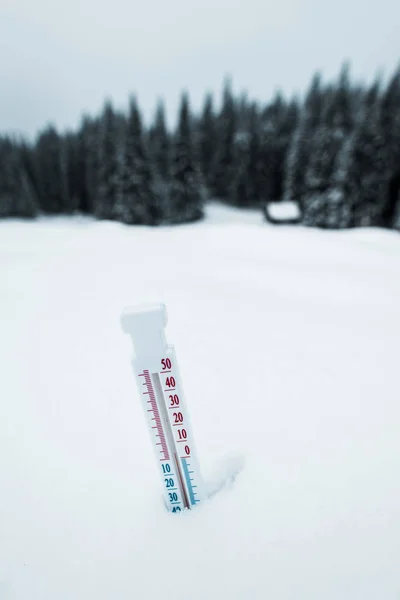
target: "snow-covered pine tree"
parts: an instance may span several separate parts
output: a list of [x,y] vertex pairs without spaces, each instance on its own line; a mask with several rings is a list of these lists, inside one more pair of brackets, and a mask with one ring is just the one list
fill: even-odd
[[318,72],[313,78],[303,106],[300,108],[295,127],[292,134],[286,153],[284,168],[283,185],[283,199],[287,201],[293,201],[302,205],[303,198],[305,191],[305,174],[309,159],[311,141],[316,127],[320,123],[325,93],[321,84],[321,77]]
[[217,131],[218,143],[214,163],[212,178],[212,194],[218,198],[224,200],[229,198],[232,183],[238,167],[237,160],[236,145],[235,145],[237,129],[237,118],[235,102],[232,92],[230,82],[226,81],[223,94],[223,101],[222,108],[217,120]]
[[111,219],[115,218],[115,206],[119,197],[121,186],[120,178],[122,165],[120,147],[121,144],[119,123],[110,101],[107,101],[100,120],[99,131],[98,156],[97,189],[94,198],[94,215],[100,219]]
[[169,221],[175,223],[195,221],[202,218],[206,193],[201,171],[193,140],[188,95],[183,93],[180,109],[178,126],[173,145],[172,172],[172,177],[170,189],[170,208]]
[[229,187],[227,200],[233,205],[242,208],[250,206],[252,193],[249,176],[250,162],[249,150],[251,143],[251,133],[248,131],[242,131],[236,135],[235,147],[236,161],[237,167],[234,173]]
[[258,166],[256,173],[256,184],[257,194],[262,205],[274,200],[275,176],[277,156],[277,134],[278,126],[276,118],[277,116],[276,105],[273,109],[273,104],[269,104],[264,110],[261,116],[260,131],[260,148]]
[[36,194],[30,178],[22,160],[21,150],[15,141],[8,138],[0,138],[0,218],[9,217],[30,218],[35,217],[38,212],[38,206]]
[[237,135],[236,144],[236,156],[237,168],[231,183],[229,198],[232,204],[241,207],[259,206],[262,192],[260,188],[262,183],[260,169],[262,168],[261,159],[261,150],[260,117],[257,105],[253,104],[249,109],[248,113],[248,131],[242,131]]
[[280,201],[284,196],[285,164],[286,159],[298,116],[298,106],[294,99],[289,105],[279,93],[272,103],[264,112],[263,140],[264,152],[264,169],[267,174],[267,186],[265,196],[266,201]]
[[238,157],[239,165],[237,171],[231,185],[231,188],[229,196],[230,202],[235,206],[242,208],[250,206],[250,198],[251,192],[249,184],[248,159],[244,146],[240,144],[238,150],[239,159]]
[[356,227],[377,225],[379,219],[381,198],[385,184],[385,145],[379,118],[380,110],[380,99],[375,85],[365,96],[359,118],[353,131],[346,140],[338,156],[332,186],[330,191],[331,201],[336,201],[338,209],[338,227]]
[[247,92],[242,92],[239,97],[240,98],[235,99],[236,121],[237,129],[239,133],[244,131],[248,131],[250,127],[251,114],[254,104],[250,101],[249,101]]
[[151,127],[148,135],[149,157],[152,164],[152,169],[154,177],[154,204],[158,209],[158,214],[157,221],[161,223],[168,220],[169,200],[169,189],[171,182],[171,137],[167,128],[164,104],[160,99],[157,106],[154,123]]
[[154,169],[151,162],[143,131],[141,115],[135,98],[130,100],[130,109],[126,127],[122,161],[121,180],[121,190],[115,206],[115,215],[118,220],[129,224],[158,225],[163,221],[165,209],[162,205],[161,198],[155,186]]
[[72,132],[68,132],[63,138],[62,143],[63,148],[62,153],[62,157],[65,162],[65,167],[67,174],[68,197],[69,201],[67,211],[65,212],[73,212],[82,210],[82,201],[84,190],[84,160],[81,136]]
[[83,212],[94,214],[99,180],[99,165],[100,155],[99,151],[100,137],[100,123],[99,119],[92,119],[87,116],[85,116],[78,134],[82,144],[83,174],[84,181],[83,182],[81,204]]
[[331,90],[326,99],[321,121],[314,131],[310,147],[310,156],[305,175],[305,191],[303,205],[303,219],[305,225],[332,228],[339,228],[343,208],[340,204],[340,196],[333,194],[332,190],[335,186],[334,177],[335,165],[337,158],[346,139],[353,127],[352,100],[347,65],[345,65],[341,73],[338,86]]
[[[363,117],[365,110],[371,109],[379,104],[381,99],[381,81],[378,77],[373,83],[369,89],[365,90],[364,88],[363,94],[359,95],[358,103],[355,108],[357,113],[361,109]],[[358,122],[356,119],[356,124]]]
[[77,135],[71,131],[68,131],[62,138],[62,148],[63,146],[62,156],[65,163],[69,204],[67,212],[74,212],[80,209],[80,197],[79,180],[83,179],[80,178],[77,170],[78,160],[78,154]]
[[37,175],[36,156],[36,149],[34,144],[29,143],[25,140],[22,140],[19,144],[20,155],[22,164],[25,171],[29,182],[32,187],[33,193],[37,206],[37,210],[39,210],[38,189]]
[[284,199],[285,189],[286,163],[288,154],[291,147],[291,143],[298,126],[300,118],[300,107],[298,97],[293,97],[289,103],[285,103],[284,111],[282,111],[279,121],[279,169],[280,173],[279,177],[280,181],[279,186],[280,193],[276,194],[279,199]]
[[154,123],[150,129],[149,135],[150,153],[155,168],[158,174],[167,183],[170,177],[171,149],[170,139],[166,124],[165,109],[163,101],[159,101],[157,106]]
[[[254,103],[250,106],[249,115],[249,134],[247,160],[247,199],[246,206],[260,206],[263,192],[263,169],[261,151],[262,147],[261,142],[261,131],[260,112],[257,105]],[[246,159],[242,157],[243,163],[246,163]]]
[[57,132],[55,128],[50,126],[45,131],[40,134],[36,144],[35,151],[36,177],[40,207],[45,213],[52,214],[58,214],[70,211],[70,200],[68,186],[68,167],[66,149],[63,138]]
[[213,169],[215,162],[216,152],[218,141],[217,135],[216,118],[213,105],[213,98],[211,94],[207,94],[205,100],[203,111],[198,124],[198,134],[199,156],[201,168],[204,180],[208,190],[213,190]]

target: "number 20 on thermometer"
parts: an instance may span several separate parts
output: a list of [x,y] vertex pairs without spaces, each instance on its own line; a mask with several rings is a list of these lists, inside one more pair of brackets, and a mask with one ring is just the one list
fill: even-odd
[[184,397],[174,349],[166,343],[164,332],[167,320],[166,309],[164,304],[124,309],[121,319],[122,329],[132,337],[135,352],[132,364],[140,396],[144,409],[163,485],[165,502],[169,510],[175,513],[194,506],[204,500],[204,487],[197,459],[191,427]]

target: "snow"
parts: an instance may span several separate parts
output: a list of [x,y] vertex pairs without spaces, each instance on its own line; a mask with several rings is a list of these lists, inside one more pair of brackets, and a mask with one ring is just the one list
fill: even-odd
[[[259,212],[244,213],[212,205],[207,222],[161,229],[137,228],[86,219],[45,219],[30,223],[16,221],[0,222],[0,365],[0,600],[108,600],[112,599],[243,600],[397,600],[400,596],[400,414],[398,370],[400,285],[400,236],[377,230],[334,232],[268,226]],[[118,320],[125,305],[165,301],[169,317],[167,340],[175,345],[204,477],[214,494],[202,507],[178,516],[165,512],[154,456],[130,365],[131,345]]]
[[300,211],[299,207],[297,203],[292,201],[282,201],[278,202],[268,202],[268,213],[270,217],[276,220],[297,219],[300,217]]

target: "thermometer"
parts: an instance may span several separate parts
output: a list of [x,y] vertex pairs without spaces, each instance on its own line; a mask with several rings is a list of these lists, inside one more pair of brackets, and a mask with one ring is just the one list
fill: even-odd
[[174,348],[166,343],[164,332],[167,321],[166,306],[161,304],[125,308],[121,317],[123,331],[131,336],[134,348],[134,356],[132,363],[140,398],[143,405],[163,487],[165,501],[169,510],[174,513],[193,508],[197,504],[205,500],[204,487],[199,466],[190,422]]

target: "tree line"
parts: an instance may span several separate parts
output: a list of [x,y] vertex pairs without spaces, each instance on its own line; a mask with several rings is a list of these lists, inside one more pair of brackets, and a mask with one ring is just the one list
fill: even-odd
[[201,114],[193,114],[187,93],[182,94],[177,125],[174,131],[167,127],[164,106],[160,101],[152,123],[145,128],[137,100],[132,96],[127,114],[115,110],[108,100],[100,116],[83,118],[78,130],[59,133],[52,125],[41,131],[33,143],[7,136],[0,137],[0,217],[34,217],[40,214],[72,214],[78,212],[131,224],[156,225],[190,222],[203,218],[206,200],[214,198],[238,207],[262,207],[271,202],[289,200],[298,203],[303,225],[327,228],[344,228],[366,226],[400,228],[400,68],[384,86],[378,79],[370,87],[352,83],[347,64],[333,83],[323,83],[320,74],[315,75],[304,98],[287,99],[279,93],[266,105],[251,101],[244,95],[236,97],[228,80],[225,84],[220,109],[216,110],[213,96],[207,94]]

